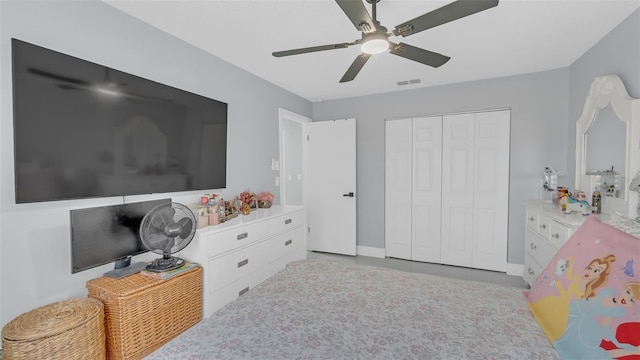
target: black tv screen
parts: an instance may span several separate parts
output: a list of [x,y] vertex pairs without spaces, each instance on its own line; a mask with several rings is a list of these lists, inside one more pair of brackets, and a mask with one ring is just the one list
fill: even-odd
[[159,83],[12,38],[15,187],[16,203],[26,203],[70,199],[213,189],[226,188],[227,123],[227,104],[219,101]]
[[139,230],[141,222],[145,215],[154,208],[165,203],[171,203],[171,198],[133,203],[74,210],[70,210],[72,274],[127,257],[140,254],[148,251],[140,239]]

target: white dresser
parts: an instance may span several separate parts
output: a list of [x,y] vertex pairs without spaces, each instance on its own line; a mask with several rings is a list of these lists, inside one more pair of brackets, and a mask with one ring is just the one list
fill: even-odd
[[177,255],[187,260],[199,263],[203,268],[203,309],[204,317],[208,317],[218,309],[242,295],[283,268],[291,261],[306,258],[305,225],[305,212],[302,207],[280,206],[273,206],[268,209],[256,209],[249,215],[240,215],[222,224],[202,228],[197,230],[196,236],[190,244]]
[[538,201],[525,202],[526,212],[525,249],[524,269],[523,278],[530,285],[548,264],[557,251],[579,226],[584,222],[587,217],[577,213],[565,214],[557,207],[552,204]]

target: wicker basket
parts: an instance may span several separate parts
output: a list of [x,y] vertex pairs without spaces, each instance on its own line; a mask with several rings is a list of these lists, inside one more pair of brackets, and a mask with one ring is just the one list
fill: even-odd
[[77,359],[93,360],[106,358],[104,319],[103,305],[99,300],[82,298],[63,301],[44,306],[18,316],[2,328],[2,359],[58,359],[62,360]]
[[165,280],[158,280],[141,274],[137,274],[118,279],[103,277],[87,281],[88,296],[102,301],[105,309],[105,326],[107,357],[111,359],[140,359],[149,354],[182,332],[200,321],[202,317],[202,268],[198,266]]

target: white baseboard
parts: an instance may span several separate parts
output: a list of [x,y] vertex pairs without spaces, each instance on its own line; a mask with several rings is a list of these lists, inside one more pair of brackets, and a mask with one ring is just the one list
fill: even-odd
[[507,266],[506,271],[507,275],[518,276],[522,276],[524,271],[524,265],[522,264],[515,264],[507,263]]
[[357,246],[357,255],[364,256],[379,258],[385,258],[386,253],[384,248],[378,248],[363,246]]
[[[386,258],[386,253],[384,248],[377,248],[365,246],[357,246],[356,253],[361,256],[365,256],[379,258]],[[506,263],[506,274],[513,276],[522,276],[524,269],[524,264],[518,264]]]

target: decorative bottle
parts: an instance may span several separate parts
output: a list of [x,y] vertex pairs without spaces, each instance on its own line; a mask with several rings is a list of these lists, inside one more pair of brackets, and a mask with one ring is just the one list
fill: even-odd
[[592,213],[597,214],[601,214],[601,195],[599,191],[594,191],[592,195]]

